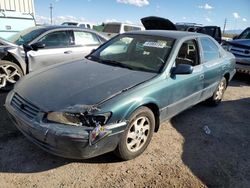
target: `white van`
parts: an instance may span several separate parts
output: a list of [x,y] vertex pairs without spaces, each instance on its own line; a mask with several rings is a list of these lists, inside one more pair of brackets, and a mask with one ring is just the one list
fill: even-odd
[[65,22],[60,25],[69,26],[73,26],[80,27],[86,29],[93,29],[93,24],[92,24],[88,22]]
[[112,37],[118,34],[119,34],[131,31],[136,31],[145,30],[143,26],[131,24],[118,22],[109,22],[107,23],[106,23],[104,27],[103,32],[104,33],[109,36]]

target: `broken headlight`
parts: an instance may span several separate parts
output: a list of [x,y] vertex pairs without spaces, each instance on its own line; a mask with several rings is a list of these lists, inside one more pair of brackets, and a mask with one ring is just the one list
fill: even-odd
[[109,118],[110,118],[111,114],[110,112],[102,114],[94,115],[85,114],[79,113],[61,112],[51,112],[47,114],[47,120],[52,122],[70,125],[75,126],[88,126],[95,127],[98,125],[105,125]]

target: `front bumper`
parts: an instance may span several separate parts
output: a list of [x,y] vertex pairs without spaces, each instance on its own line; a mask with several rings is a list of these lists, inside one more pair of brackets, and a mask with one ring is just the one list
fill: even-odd
[[250,73],[250,57],[244,57],[236,55],[235,54],[236,60],[236,70],[239,72],[246,72]]
[[93,128],[89,127],[77,127],[59,124],[53,123],[45,123],[41,121],[37,121],[36,119],[31,119],[23,114],[17,109],[14,108],[11,104],[11,96],[14,95],[10,93],[7,97],[5,106],[11,117],[11,118],[19,130],[31,141],[43,149],[52,154],[67,158],[80,159],[85,159],[90,158],[112,151],[116,148],[120,138],[121,134],[124,130],[126,126],[125,122],[114,124],[106,125],[105,127],[111,130],[111,133],[107,136],[94,144],[90,144],[89,137]]

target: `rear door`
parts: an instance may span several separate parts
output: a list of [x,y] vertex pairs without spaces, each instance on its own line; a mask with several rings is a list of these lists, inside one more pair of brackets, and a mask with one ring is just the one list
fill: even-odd
[[200,43],[202,58],[202,63],[204,70],[204,91],[201,98],[205,99],[211,96],[215,90],[221,78],[222,72],[223,60],[220,56],[219,48],[215,42],[211,39],[208,37],[202,37],[201,36],[199,44]]
[[71,33],[73,37],[73,44],[71,47],[71,55],[72,60],[75,60],[82,59],[87,55],[94,49],[98,48],[102,42],[101,42],[99,38],[96,34],[91,32],[78,30],[75,30]]
[[29,62],[29,71],[32,71],[51,65],[68,61],[70,61],[72,57],[71,56],[70,44],[71,42],[69,31],[65,30],[62,30],[58,31],[53,31],[46,34],[37,41],[42,43],[46,46],[45,47],[36,51],[32,50],[27,53],[28,58]]

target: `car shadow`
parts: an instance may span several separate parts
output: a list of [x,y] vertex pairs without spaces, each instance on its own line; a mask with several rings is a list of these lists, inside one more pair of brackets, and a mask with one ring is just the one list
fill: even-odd
[[241,73],[237,72],[233,78],[233,81],[235,82],[230,82],[230,84],[231,86],[238,87],[242,85],[242,83],[244,83],[250,85],[250,74],[245,73]]
[[250,133],[250,98],[246,98],[238,100],[225,101],[216,107],[208,107],[201,104],[194,107],[190,110],[188,110],[171,119],[171,124],[184,138],[182,158],[183,162],[192,172],[198,178],[209,187],[248,187],[250,182],[249,173],[250,175],[250,141],[249,137]]

